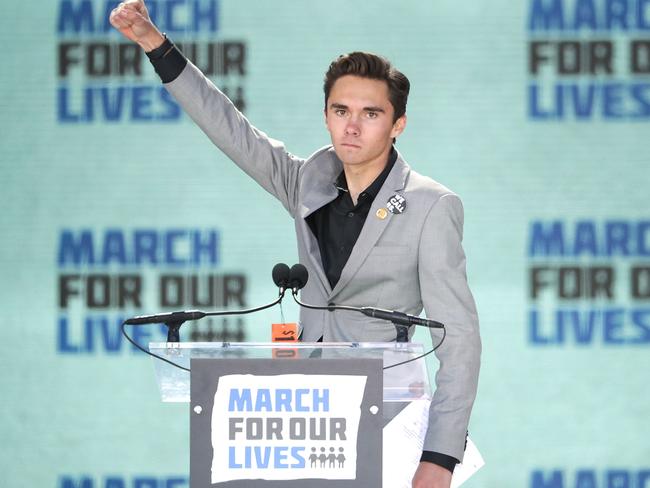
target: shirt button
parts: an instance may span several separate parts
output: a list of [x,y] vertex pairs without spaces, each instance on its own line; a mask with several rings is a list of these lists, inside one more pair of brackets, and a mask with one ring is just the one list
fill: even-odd
[[353,218],[355,214],[354,213],[354,212],[350,212],[346,215],[351,218],[352,216]]

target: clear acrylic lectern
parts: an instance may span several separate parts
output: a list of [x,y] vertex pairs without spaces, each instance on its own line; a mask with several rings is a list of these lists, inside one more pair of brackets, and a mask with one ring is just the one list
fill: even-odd
[[[149,351],[184,368],[192,369],[192,373],[153,358],[162,402],[190,402],[191,437],[202,437],[200,449],[195,439],[191,439],[191,486],[245,487],[262,486],[294,486],[325,487],[334,480],[338,486],[384,488],[408,486],[412,474],[405,470],[398,476],[386,467],[394,467],[394,460],[412,456],[417,465],[428,423],[429,406],[432,396],[428,373],[421,344],[408,343],[149,343]],[[321,412],[308,412],[301,416],[291,409],[288,397],[304,393],[329,375],[336,379],[327,400],[333,404],[336,397],[352,398],[359,387],[346,387],[346,380],[363,377],[355,373],[369,367],[374,371],[365,375],[369,382],[377,386],[374,400],[363,394],[352,409],[347,409],[347,428],[354,423],[354,416],[361,414],[361,427],[369,410],[376,416],[370,421],[378,435],[369,435],[360,427],[353,447],[331,433],[327,441],[321,434],[328,429],[341,430],[341,414],[333,419]],[[211,369],[201,373],[201,391],[197,391],[198,365],[214,364],[227,364],[211,381]],[[252,389],[244,387],[256,375],[264,380]],[[281,401],[280,408],[268,414],[273,398]],[[274,388],[275,376],[287,378],[286,383]],[[270,398],[259,395],[268,386]],[[270,428],[276,436],[261,437]],[[366,456],[366,450],[375,450],[375,458]],[[199,417],[200,428],[194,428],[195,417]],[[345,468],[353,465],[352,474]]]

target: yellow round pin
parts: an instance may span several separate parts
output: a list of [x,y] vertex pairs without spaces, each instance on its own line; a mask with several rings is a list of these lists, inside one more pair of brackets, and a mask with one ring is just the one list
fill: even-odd
[[382,220],[386,218],[388,214],[387,210],[384,208],[379,208],[376,212],[376,216],[380,219]]

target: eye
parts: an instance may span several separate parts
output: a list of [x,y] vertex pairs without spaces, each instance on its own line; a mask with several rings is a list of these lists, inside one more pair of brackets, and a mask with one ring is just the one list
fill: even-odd
[[335,109],[335,111],[334,111],[337,116],[344,116],[346,112],[345,109],[337,108],[339,109]]
[[378,117],[378,113],[376,112],[371,111],[367,112],[367,117],[371,119],[374,119]]

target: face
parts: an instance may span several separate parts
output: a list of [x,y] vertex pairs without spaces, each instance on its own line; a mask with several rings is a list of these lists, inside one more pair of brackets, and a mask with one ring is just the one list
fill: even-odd
[[393,123],[394,110],[389,100],[388,84],[384,81],[364,78],[351,75],[347,75],[337,79],[330,92],[325,111],[325,120],[336,154],[346,166],[353,166],[359,169],[376,165],[382,167],[386,163],[393,139],[401,134],[405,126],[407,117],[403,116]]

